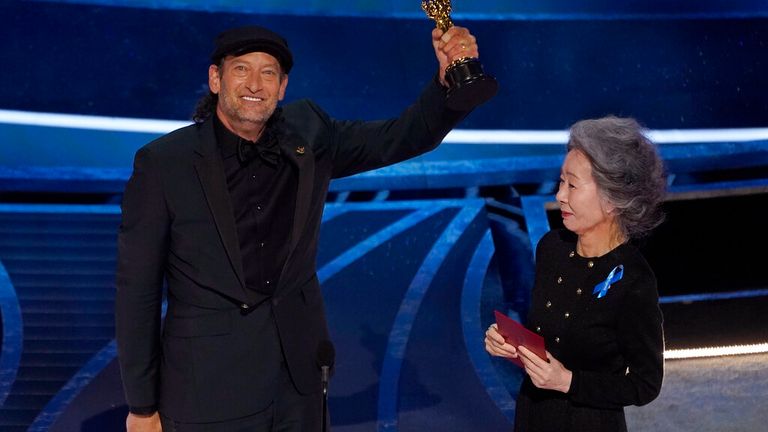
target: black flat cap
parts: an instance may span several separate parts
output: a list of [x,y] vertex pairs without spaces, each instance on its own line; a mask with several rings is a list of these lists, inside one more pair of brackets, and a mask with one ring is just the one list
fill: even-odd
[[237,56],[253,52],[263,52],[274,56],[278,61],[284,73],[288,73],[293,65],[293,59],[286,40],[282,37],[268,29],[258,26],[247,26],[227,30],[218,35],[215,41],[215,48],[211,56],[211,64],[218,64],[224,56],[231,55]]

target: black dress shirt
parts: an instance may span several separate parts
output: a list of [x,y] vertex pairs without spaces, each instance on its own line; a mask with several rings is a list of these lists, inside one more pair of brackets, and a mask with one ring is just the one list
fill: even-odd
[[248,160],[242,161],[238,155],[238,145],[262,146],[279,152],[278,141],[280,137],[279,122],[279,109],[268,123],[263,134],[256,143],[245,140],[227,129],[216,115],[214,126],[217,141],[222,157],[238,235],[247,288],[270,296],[275,289],[288,253],[290,232],[292,227],[297,185],[297,174],[293,166],[282,157],[278,157],[275,164],[258,156],[257,152]]

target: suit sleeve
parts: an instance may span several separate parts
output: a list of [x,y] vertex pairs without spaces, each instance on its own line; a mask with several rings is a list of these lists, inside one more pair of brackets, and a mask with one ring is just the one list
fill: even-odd
[[622,313],[618,314],[617,335],[620,352],[627,364],[626,374],[616,374],[586,371],[574,371],[569,395],[574,402],[600,408],[619,408],[630,405],[644,405],[655,399],[661,391],[664,363],[663,357],[664,343],[662,324],[662,316],[658,303],[658,297],[655,279],[651,276],[635,284],[633,288],[623,300]]
[[333,158],[333,178],[343,177],[389,165],[420,155],[437,147],[450,130],[470,112],[451,111],[445,107],[446,90],[434,79],[425,88],[417,101],[406,109],[398,118],[371,122],[355,121],[331,121]]
[[137,152],[134,162],[133,173],[126,186],[122,203],[122,220],[118,236],[118,266],[116,276],[116,297],[115,301],[116,335],[118,355],[126,400],[131,411],[140,414],[147,414],[157,410],[159,380],[161,315],[163,274],[168,246],[169,219],[161,183],[159,170],[152,158],[152,153],[145,147]]

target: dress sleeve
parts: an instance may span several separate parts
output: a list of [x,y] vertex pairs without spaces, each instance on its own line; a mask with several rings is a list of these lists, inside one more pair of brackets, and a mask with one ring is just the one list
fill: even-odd
[[621,310],[617,315],[617,324],[616,333],[619,352],[627,366],[623,374],[588,371],[574,371],[569,396],[574,402],[598,408],[619,408],[630,405],[644,405],[655,399],[660,392],[663,376],[664,362],[663,358],[664,346],[662,323],[662,316],[658,303],[658,296],[655,277],[651,274],[635,282],[621,303]]
[[118,236],[118,266],[116,274],[116,296],[115,300],[116,334],[118,354],[126,400],[132,413],[143,414],[155,411],[157,405],[160,356],[160,328],[163,272],[168,248],[169,220],[158,168],[154,164],[151,153],[146,147],[136,153],[133,173],[126,186],[122,203],[122,219]]

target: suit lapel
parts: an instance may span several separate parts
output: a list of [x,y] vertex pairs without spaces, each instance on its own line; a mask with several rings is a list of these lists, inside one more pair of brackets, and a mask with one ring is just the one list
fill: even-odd
[[243,267],[236,227],[233,214],[233,210],[226,182],[226,177],[222,160],[217,146],[213,129],[213,122],[209,120],[204,123],[199,130],[198,139],[195,150],[199,157],[194,163],[207,201],[224,247],[232,266],[243,289],[245,288]]
[[297,135],[293,134],[287,134],[284,139],[280,141],[281,153],[287,160],[297,168],[298,176],[298,180],[292,230],[291,229],[290,245],[288,261],[297,245],[303,228],[305,227],[311,202],[314,174],[314,157],[310,145]]

